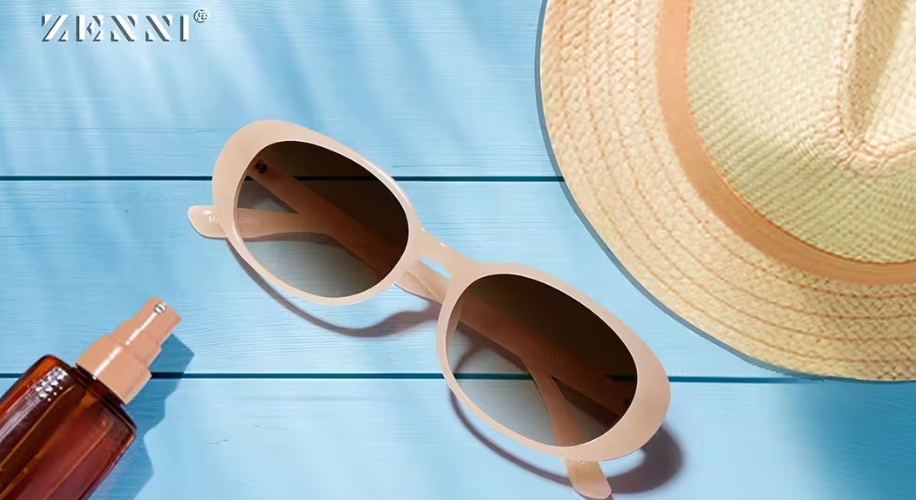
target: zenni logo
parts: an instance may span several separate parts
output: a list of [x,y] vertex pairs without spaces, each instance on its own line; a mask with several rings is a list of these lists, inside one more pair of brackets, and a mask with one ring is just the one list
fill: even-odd
[[[160,41],[165,42],[175,41],[185,42],[189,41],[191,32],[191,20],[198,24],[206,22],[209,18],[209,13],[204,9],[199,9],[192,14],[136,15],[137,14],[93,15],[82,14],[74,15],[64,14],[60,15],[46,14],[42,16],[42,26],[46,29],[42,42],[56,41],[61,42],[74,41],[79,42],[88,41],[99,42],[106,40],[113,42],[134,42],[140,40],[148,42]],[[76,35],[71,37],[71,30]]]

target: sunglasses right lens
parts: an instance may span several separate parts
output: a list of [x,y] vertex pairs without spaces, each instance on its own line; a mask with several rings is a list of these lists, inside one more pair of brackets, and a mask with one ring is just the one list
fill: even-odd
[[288,285],[317,296],[335,298],[351,296],[372,288],[388,275],[403,254],[408,241],[408,224],[404,208],[392,192],[380,179],[352,160],[338,153],[313,144],[292,141],[272,144],[260,152],[242,183],[237,201],[239,226],[245,245],[259,263]]
[[636,368],[632,356],[610,326],[584,305],[566,294],[546,284],[522,276],[505,274],[486,276],[474,282],[463,294],[454,312],[458,321],[448,346],[449,364],[463,392],[482,410],[501,424],[526,437],[548,445],[573,446],[589,441],[607,432],[626,411],[636,391]]

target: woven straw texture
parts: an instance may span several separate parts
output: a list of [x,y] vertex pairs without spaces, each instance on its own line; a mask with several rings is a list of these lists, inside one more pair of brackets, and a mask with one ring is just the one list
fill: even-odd
[[666,80],[659,76],[660,56],[679,49],[666,38],[672,11],[683,11],[687,22],[684,78],[691,119],[707,156],[733,197],[797,244],[842,260],[880,265],[912,263],[916,258],[916,1],[850,0],[548,0],[541,43],[541,93],[550,142],[568,186],[584,215],[629,273],[670,310],[709,335],[754,358],[789,370],[817,375],[874,380],[916,380],[916,279],[911,274],[881,283],[817,273],[776,256],[725,220],[687,173],[692,167],[678,151],[666,110]]

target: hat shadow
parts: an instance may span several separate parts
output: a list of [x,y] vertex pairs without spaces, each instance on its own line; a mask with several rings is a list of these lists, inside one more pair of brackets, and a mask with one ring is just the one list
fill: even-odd
[[173,334],[165,341],[154,365],[159,364],[173,368],[169,373],[155,374],[150,382],[125,409],[134,419],[137,430],[136,439],[93,496],[98,499],[113,498],[137,499],[154,475],[154,467],[145,442],[145,436],[166,418],[166,402],[169,396],[175,392],[182,380],[182,375],[195,355],[192,350]]

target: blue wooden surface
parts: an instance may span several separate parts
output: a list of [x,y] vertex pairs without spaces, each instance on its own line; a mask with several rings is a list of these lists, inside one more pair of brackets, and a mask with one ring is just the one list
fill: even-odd
[[[0,85],[0,132],[4,173],[20,175],[208,175],[222,142],[235,130],[253,119],[274,118],[300,123],[342,140],[397,175],[554,175],[544,148],[533,81],[541,0],[306,0],[210,0],[199,3],[182,0],[117,1],[2,1],[0,65],[6,76]],[[42,42],[41,14],[72,13],[188,13],[207,8],[211,17],[205,24],[194,24],[187,43]]]
[[[795,500],[911,499],[916,385],[801,380],[756,365],[706,339],[663,312],[625,277],[575,214],[554,171],[538,118],[535,67],[541,0],[317,0],[254,2],[227,0],[196,4],[174,1],[0,1],[0,257],[3,285],[0,289],[0,391],[41,354],[51,352],[69,360],[155,294],[170,302],[185,318],[154,367],[157,377],[130,407],[143,435],[95,498],[122,500],[368,498],[416,500],[503,499],[549,500],[577,498],[563,478],[559,462],[504,440],[456,407],[438,374],[433,333],[436,310],[396,289],[349,309],[320,307],[281,295],[241,267],[224,242],[197,237],[186,219],[187,206],[210,203],[209,174],[224,139],[251,119],[279,118],[310,126],[350,145],[399,178],[428,229],[474,259],[519,262],[541,268],[583,289],[627,322],[659,356],[673,380],[672,406],[662,432],[641,452],[604,465],[618,498]],[[41,14],[190,13],[203,6],[212,17],[193,29],[189,43],[42,43]],[[501,367],[479,366],[478,373],[499,375]]]
[[[39,181],[0,182],[0,253],[0,262],[17,263],[7,269],[0,293],[0,316],[8,329],[31,332],[28,336],[10,336],[0,354],[0,372],[14,372],[53,346],[60,355],[72,360],[96,335],[122,320],[123,315],[155,293],[171,303],[184,317],[180,336],[196,355],[186,370],[191,373],[258,372],[332,373],[437,372],[434,331],[438,308],[427,308],[427,303],[394,287],[368,302],[345,308],[317,306],[280,294],[241,267],[225,241],[202,238],[190,227],[186,214],[189,205],[209,202],[210,186],[208,181]],[[557,182],[401,182],[428,229],[475,260],[520,262],[546,270],[588,292],[638,331],[654,350],[673,376],[775,377],[775,373],[753,366],[696,335],[657,308],[628,282],[595,242],[575,214]],[[168,358],[156,362],[157,371],[173,372],[179,368]]]
[[[143,437],[128,453],[96,497],[139,500],[182,499],[447,499],[575,499],[556,460],[530,452],[502,438],[460,408],[440,380],[194,380],[154,380],[129,409],[137,418]],[[913,424],[909,411],[916,407],[916,393],[911,386],[867,386],[839,383],[749,384],[719,383],[674,383],[669,417],[660,432],[643,450],[602,467],[617,489],[616,498],[676,499],[827,500],[912,499],[912,443],[899,435]]]

